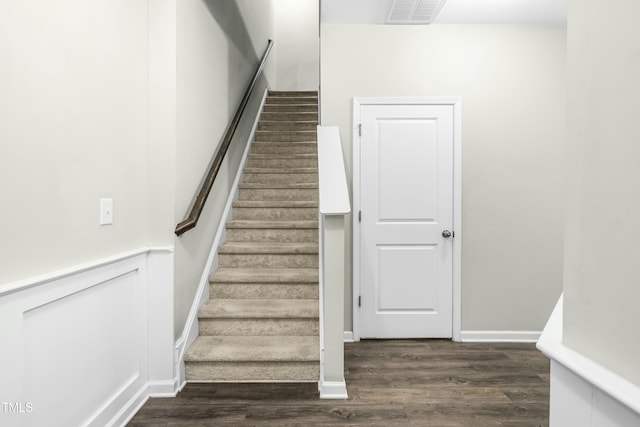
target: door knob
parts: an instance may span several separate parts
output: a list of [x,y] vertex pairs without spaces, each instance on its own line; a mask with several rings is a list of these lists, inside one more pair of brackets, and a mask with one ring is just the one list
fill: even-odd
[[442,235],[444,238],[448,238],[452,236],[452,232],[448,230],[444,230],[442,233]]

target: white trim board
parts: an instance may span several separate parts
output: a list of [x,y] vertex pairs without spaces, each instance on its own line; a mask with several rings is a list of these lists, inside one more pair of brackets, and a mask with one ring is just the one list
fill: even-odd
[[542,332],[539,331],[461,331],[461,342],[495,342],[536,343]]
[[176,358],[175,359],[177,376],[180,390],[185,386],[186,380],[184,366],[184,355],[189,346],[194,342],[198,335],[198,320],[197,316],[199,309],[209,300],[209,277],[217,267],[218,261],[217,250],[226,240],[226,222],[231,219],[233,211],[232,206],[234,201],[237,197],[238,189],[245,165],[268,93],[268,87],[264,92],[258,112],[249,135],[248,140],[225,205],[218,228],[214,237],[204,269],[181,336],[176,340],[175,347]]
[[[558,301],[542,333],[537,345],[538,349],[551,359],[551,427],[564,427],[563,420],[571,420],[572,425],[580,425],[610,427],[634,427],[640,425],[640,387],[585,356],[571,349],[563,344],[563,295]],[[582,420],[576,420],[575,415],[580,414]]]
[[[353,205],[352,212],[358,212],[360,208],[360,182],[361,164],[360,153],[361,149],[358,124],[361,124],[361,105],[392,105],[396,104],[451,105],[454,110],[454,123],[453,210],[453,231],[455,231],[455,237],[453,241],[453,284],[452,337],[453,341],[461,341],[461,261],[463,232],[462,227],[462,104],[462,97],[355,97],[353,101],[352,141],[353,159],[352,184],[353,190]],[[352,311],[353,325],[353,339],[357,342],[360,338],[358,309],[358,297],[360,293],[359,261],[360,247],[360,229],[357,215],[353,214],[352,218],[353,236],[353,299]]]

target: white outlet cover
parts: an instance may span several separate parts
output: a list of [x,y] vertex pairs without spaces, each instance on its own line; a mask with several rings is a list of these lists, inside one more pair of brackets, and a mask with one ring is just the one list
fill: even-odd
[[101,198],[100,201],[100,225],[109,225],[113,224],[113,199],[107,198]]

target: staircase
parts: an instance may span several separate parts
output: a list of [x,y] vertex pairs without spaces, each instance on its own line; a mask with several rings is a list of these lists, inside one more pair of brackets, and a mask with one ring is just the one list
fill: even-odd
[[218,249],[218,268],[210,278],[210,300],[198,313],[199,335],[185,355],[186,378],[191,382],[253,382],[266,381],[315,382],[319,379],[318,230],[318,190],[316,129],[318,105],[316,92],[269,92],[244,170],[237,200],[233,204],[233,219],[226,224],[226,243]]

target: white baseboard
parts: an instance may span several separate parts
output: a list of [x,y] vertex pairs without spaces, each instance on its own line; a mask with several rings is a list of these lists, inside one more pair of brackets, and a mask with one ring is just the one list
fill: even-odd
[[319,383],[320,399],[330,399],[341,400],[348,399],[348,395],[346,386],[346,382],[344,381],[327,381]]
[[539,339],[541,332],[539,331],[461,331],[461,342],[510,342],[531,343],[535,343]]
[[268,94],[268,89],[265,89],[257,115],[249,135],[248,140],[231,188],[213,241],[210,250],[208,258],[203,270],[196,293],[189,312],[182,335],[175,343],[176,353],[176,357],[175,361],[176,365],[175,370],[180,386],[180,390],[184,387],[186,380],[184,373],[184,360],[185,352],[198,336],[198,320],[197,316],[199,309],[209,300],[209,277],[217,267],[218,262],[217,255],[218,248],[226,241],[226,222],[231,219],[233,212],[232,206],[233,202],[236,198],[245,163],[258,126],[260,116]]
[[640,387],[608,369],[600,364],[571,349],[563,344],[563,297],[561,296],[552,313],[537,344],[539,350],[551,359],[550,427],[577,426],[620,427],[640,427]]
[[352,331],[344,331],[344,342],[350,343],[354,342],[354,336]]
[[[0,423],[4,425],[66,425],[117,426],[125,424],[151,395],[175,395],[173,369],[173,248],[141,248],[5,286],[0,294],[0,353],[9,369],[0,370],[0,402],[30,403],[31,410],[26,421],[25,414],[0,412]],[[74,411],[59,411],[70,402],[74,404]]]

